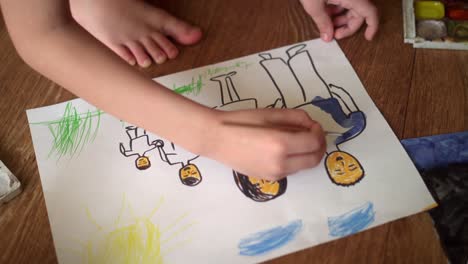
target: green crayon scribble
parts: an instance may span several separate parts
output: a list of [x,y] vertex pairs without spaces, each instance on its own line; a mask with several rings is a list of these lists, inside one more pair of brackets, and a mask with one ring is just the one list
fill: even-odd
[[218,74],[232,71],[238,68],[243,69],[248,69],[254,63],[249,63],[241,61],[238,61],[231,65],[218,67],[210,68],[207,69],[204,75],[211,77]]
[[197,95],[200,93],[201,89],[204,84],[202,82],[202,78],[200,74],[198,77],[198,81],[197,79],[196,83],[193,77],[191,83],[181,86],[177,87],[176,88],[174,84],[173,88],[174,92],[178,93],[179,94],[190,94]]
[[94,141],[96,137],[100,124],[100,120],[103,113],[101,110],[91,111],[88,110],[86,113],[78,113],[76,108],[68,101],[63,116],[59,120],[31,123],[33,125],[47,125],[53,137],[53,144],[49,153],[49,157],[53,154],[58,155],[58,159],[66,155],[72,157],[76,154],[79,154],[85,145]]
[[228,72],[232,71],[236,69],[247,69],[255,63],[250,63],[242,61],[238,61],[233,63],[232,65],[216,67],[209,68],[204,71],[198,75],[197,81],[196,82],[192,76],[192,81],[188,84],[180,86],[173,85],[173,91],[179,94],[193,95],[197,95],[201,92],[203,85],[204,87],[203,81],[209,78],[219,74]]

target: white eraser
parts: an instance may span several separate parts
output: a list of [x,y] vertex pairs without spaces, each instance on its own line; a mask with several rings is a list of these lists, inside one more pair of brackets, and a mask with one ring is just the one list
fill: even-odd
[[17,178],[13,175],[9,169],[4,165],[2,161],[0,161],[0,204],[5,203],[12,199],[13,198],[21,192],[21,185]]

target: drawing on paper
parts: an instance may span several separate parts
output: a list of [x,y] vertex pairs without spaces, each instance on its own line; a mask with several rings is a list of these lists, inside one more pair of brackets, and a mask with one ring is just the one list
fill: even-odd
[[255,256],[264,254],[279,248],[285,245],[289,242],[293,240],[301,230],[302,226],[302,220],[296,220],[291,222],[284,226],[280,226],[252,234],[242,239],[241,240],[238,245],[239,250],[239,254],[245,256]]
[[352,155],[339,149],[339,145],[356,137],[365,129],[366,123],[366,117],[364,113],[360,111],[352,97],[344,88],[326,82],[319,73],[310,54],[306,49],[306,44],[300,44],[285,50],[289,60],[285,61],[281,58],[274,58],[270,53],[262,53],[258,55],[263,59],[259,62],[272,81],[280,96],[280,100],[276,101],[282,104],[274,107],[285,108],[295,108],[302,109],[314,105],[330,115],[334,122],[340,125],[345,131],[335,139],[334,144],[336,149],[327,153],[326,159],[324,164],[328,175],[334,184],[342,186],[350,186],[359,182],[365,175],[363,167],[358,160]]
[[285,193],[287,186],[287,180],[288,179],[284,178],[278,181],[270,181],[247,176],[238,172],[233,171],[235,183],[245,196],[257,202],[266,202],[274,199],[280,196]]
[[364,176],[364,171],[362,166],[356,158],[350,154],[346,152],[338,150],[328,153],[325,160],[325,166],[328,174],[331,180],[337,185],[346,186],[350,186],[355,184],[359,182]]
[[[82,243],[82,248],[81,255],[83,263],[143,263],[149,264],[157,263],[161,264],[165,262],[164,257],[191,240],[184,237],[185,233],[195,224],[186,220],[187,214],[180,215],[170,224],[164,227],[154,221],[154,217],[162,205],[164,200],[161,198],[157,206],[152,210],[148,216],[136,217],[132,207],[128,204],[124,195],[120,212],[112,227],[108,230],[97,223],[87,207],[86,212],[87,216],[90,222],[94,224],[97,230],[94,238]],[[125,214],[130,220],[124,223],[123,218]]]
[[375,219],[375,213],[373,203],[367,201],[365,204],[354,209],[341,215],[333,217],[329,217],[328,219],[329,235],[335,237],[343,237],[349,235],[354,234],[364,229],[373,223]]
[[225,74],[219,75],[211,78],[210,80],[218,83],[220,88],[221,101],[221,105],[214,108],[221,110],[228,111],[246,109],[257,109],[258,105],[257,100],[254,98],[240,99],[240,97],[232,79],[233,76],[237,74],[236,70]]
[[[197,185],[203,180],[202,175],[200,171],[196,165],[191,163],[200,156],[193,154],[178,146],[171,142],[170,147],[165,145],[163,140],[156,140],[156,144],[161,160],[171,165],[180,165],[181,167],[179,170],[179,178],[184,185],[192,187]],[[170,152],[165,151],[169,149]]]
[[126,157],[136,157],[135,162],[135,167],[140,170],[145,170],[151,167],[151,163],[147,153],[153,150],[157,147],[157,142],[155,141],[150,142],[149,136],[147,134],[145,130],[134,126],[127,126],[125,129],[129,139],[128,148],[125,147],[123,143],[119,143],[119,148],[122,155]]
[[200,74],[195,82],[195,80],[192,76],[192,78],[191,82],[185,85],[180,86],[176,87],[177,86],[173,85],[173,91],[179,94],[184,94],[191,95],[189,94],[198,95],[201,91],[203,85],[202,78],[202,77]]
[[51,121],[29,123],[32,125],[47,125],[52,136],[53,137],[51,150],[49,152],[49,157],[54,154],[59,159],[65,156],[72,157],[79,154],[83,150],[84,146],[94,141],[97,135],[103,111],[97,109],[94,111],[88,111],[84,113],[78,113],[77,109],[69,101],[66,105],[63,115],[60,119]]
[[[162,161],[167,163],[170,165],[180,165],[179,176],[180,179],[183,184],[189,186],[197,186],[202,180],[202,176],[197,166],[191,162],[200,156],[191,153],[175,145],[171,142],[170,147],[166,147],[163,140],[157,139],[152,140],[145,130],[141,128],[133,126],[127,126],[125,129],[129,140],[127,148],[123,143],[119,143],[119,148],[122,155],[126,157],[135,157],[135,167],[140,170],[145,170],[151,167],[151,162],[148,154],[156,148]],[[170,152],[166,152],[166,148],[170,148]]]
[[[258,202],[265,202],[276,198],[282,195],[286,191],[287,183],[287,179],[285,178],[279,181],[269,181],[245,175],[235,171],[233,171],[234,179],[236,184],[241,192],[247,197]],[[258,108],[257,100],[254,98],[241,99],[237,91],[232,78],[237,72],[234,71],[214,77],[210,80],[217,82],[220,88],[221,101],[221,105],[214,108],[224,110],[256,109]]]
[[222,73],[232,72],[236,69],[245,70],[249,68],[254,63],[250,63],[243,61],[237,61],[232,64],[224,66],[220,66],[206,69],[206,70],[198,74],[197,78],[192,77],[191,82],[185,85],[177,86],[174,83],[172,86],[172,90],[177,93],[180,94],[198,96],[200,93],[204,84],[204,80],[213,76],[218,75]]

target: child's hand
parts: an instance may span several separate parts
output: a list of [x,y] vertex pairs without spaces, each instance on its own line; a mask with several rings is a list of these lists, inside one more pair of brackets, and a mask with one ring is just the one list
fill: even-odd
[[227,112],[218,111],[216,119],[217,125],[211,130],[205,142],[209,142],[208,151],[204,154],[220,161],[240,172],[253,177],[269,180],[278,180],[300,170],[317,166],[325,153],[326,145],[324,133],[319,123],[312,120],[305,111],[294,109],[261,109],[259,110],[247,110]]
[[340,39],[350,36],[356,32],[362,25],[365,20],[367,27],[365,33],[365,38],[368,40],[372,40],[378,29],[378,15],[377,8],[368,0],[300,0],[307,13],[312,17],[316,24],[324,41],[331,41],[333,38]]

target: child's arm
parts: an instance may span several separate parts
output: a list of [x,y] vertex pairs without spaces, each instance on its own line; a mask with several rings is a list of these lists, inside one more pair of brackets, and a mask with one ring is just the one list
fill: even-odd
[[[68,0],[0,0],[1,7],[12,39],[20,55],[30,66],[67,89],[107,112],[169,139],[193,152],[216,159],[246,174],[271,179],[276,179],[305,168],[317,165],[325,151],[324,136],[320,126],[303,112],[296,110],[256,110],[238,111],[230,113],[213,110],[193,102],[150,80],[124,62],[74,22],[69,13]],[[281,129],[286,125],[307,127],[307,131],[297,132]],[[238,126],[224,125],[225,122],[257,124],[261,127]]]
[[330,41],[334,38],[339,39],[345,38],[354,34],[362,25],[365,22],[367,26],[365,33],[365,38],[368,40],[372,40],[378,29],[378,12],[376,7],[368,0],[300,0],[308,14],[312,17],[316,24],[324,41]]

